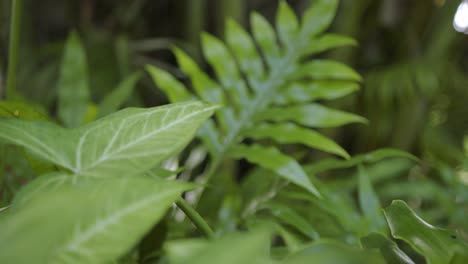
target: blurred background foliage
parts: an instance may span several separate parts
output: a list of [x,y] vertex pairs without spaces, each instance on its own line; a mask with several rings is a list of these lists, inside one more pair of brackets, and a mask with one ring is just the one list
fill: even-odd
[[[365,78],[361,92],[337,101],[332,105],[358,113],[369,119],[368,126],[351,125],[337,129],[329,129],[322,131],[336,140],[353,155],[385,147],[399,148],[411,152],[422,159],[418,164],[398,159],[385,160],[368,167],[368,172],[384,206],[394,199],[404,199],[429,222],[462,230],[463,236],[468,236],[468,130],[468,36],[456,32],[451,24],[459,1],[451,0],[418,1],[400,0],[343,0],[334,23],[330,31],[353,37],[358,41],[359,47],[343,48],[320,55],[342,61],[357,69]],[[119,1],[103,0],[52,0],[32,1],[24,1],[22,23],[18,85],[19,97],[35,104],[45,112],[55,113],[57,108],[57,85],[61,58],[66,38],[72,30],[76,29],[86,46],[91,95],[94,101],[99,101],[134,71],[142,71],[144,65],[151,64],[166,69],[182,80],[187,77],[177,68],[169,49],[173,44],[181,47],[202,63],[199,47],[199,35],[203,30],[222,37],[225,17],[232,17],[247,27],[248,12],[255,10],[273,20],[278,0],[123,0]],[[163,104],[168,101],[146,75],[139,81],[134,93],[127,101],[127,106],[151,106]],[[352,198],[356,193],[356,169],[337,169],[317,173],[333,190],[349,192]],[[0,0],[0,92],[4,93],[7,55],[10,0]],[[23,170],[28,166],[15,166],[4,170],[3,200],[7,195],[7,188],[12,193],[33,172]],[[324,154],[304,153],[300,159],[313,165],[319,160],[326,158]],[[288,1],[300,14],[310,1]],[[11,149],[0,163],[4,168],[15,155]]]

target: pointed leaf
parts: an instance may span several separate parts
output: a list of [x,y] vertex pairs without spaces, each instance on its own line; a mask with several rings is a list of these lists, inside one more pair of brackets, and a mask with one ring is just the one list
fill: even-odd
[[269,120],[278,122],[289,121],[293,121],[305,126],[314,127],[335,127],[351,123],[366,123],[367,120],[357,115],[333,109],[314,103],[312,104],[302,105],[280,108],[271,108],[259,115],[259,119],[264,120]]
[[195,97],[186,89],[185,85],[180,82],[176,79],[170,74],[163,70],[155,67],[151,65],[146,65],[146,69],[152,78],[155,83],[167,96],[169,98],[170,102],[174,103],[186,101],[190,100]]
[[307,47],[306,52],[306,56],[310,56],[310,55],[326,51],[330,49],[332,49],[345,46],[356,46],[357,42],[353,39],[349,37],[344,36],[335,34],[326,34],[324,35],[319,37],[311,40],[310,44],[311,45]]
[[302,23],[304,25],[302,29],[301,34],[307,36],[313,36],[323,32],[325,30],[326,30],[331,23],[335,15],[338,5],[339,0],[318,0],[314,1],[310,8],[306,10],[303,16]]
[[271,66],[275,64],[280,56],[280,53],[277,41],[275,32],[273,28],[265,18],[261,15],[255,12],[253,12],[251,16],[251,25],[254,37],[256,42],[260,47],[262,51],[263,55],[266,59],[267,63]]
[[130,97],[133,90],[136,84],[141,77],[141,73],[133,73],[121,82],[116,89],[112,91],[109,95],[107,95],[99,105],[99,117],[102,117],[118,110],[126,100]]
[[294,82],[287,86],[276,99],[276,103],[281,104],[306,103],[317,100],[331,100],[343,97],[354,92],[359,89],[359,85],[353,82],[336,80],[321,80],[323,81],[305,82]]
[[448,263],[457,250],[468,250],[468,248],[464,242],[458,236],[456,232],[445,229],[438,228],[431,225],[426,222],[414,213],[403,201],[398,200],[392,202],[392,204],[384,210],[384,213],[393,236],[396,238],[404,240],[408,243],[418,252],[425,257],[427,262],[430,264],[437,264]]
[[391,240],[382,235],[378,233],[372,233],[367,236],[360,239],[363,246],[368,249],[379,249],[382,255],[388,263],[393,264],[415,264],[410,257],[405,254],[401,249],[399,249],[397,244]]
[[88,77],[85,51],[76,32],[72,32],[69,37],[66,43],[63,57],[58,85],[58,103],[58,115],[66,127],[77,127],[83,123],[86,114],[89,101],[89,96]]
[[256,139],[272,138],[279,143],[285,144],[292,143],[300,143],[313,148],[339,155],[346,158],[350,158],[348,153],[332,140],[313,130],[300,127],[292,123],[270,124],[265,123],[254,127],[246,132],[246,136]]
[[350,67],[342,63],[334,61],[328,60],[313,60],[301,66],[297,71],[292,78],[297,79],[310,78],[316,80],[339,80],[358,81],[362,81],[362,77],[354,70]]
[[372,184],[368,174],[364,166],[360,165],[358,168],[358,190],[359,204],[364,216],[368,223],[366,226],[368,233],[369,231],[376,232],[376,231],[383,232],[387,232],[386,225],[384,218],[380,210],[381,207],[379,199],[372,186]]
[[253,40],[249,34],[233,19],[228,19],[226,26],[226,40],[230,48],[235,55],[242,70],[246,75],[249,80],[254,87],[257,86],[255,82],[264,79],[264,69],[263,64]]
[[241,146],[236,146],[231,149],[229,154],[237,159],[244,158],[251,162],[270,170],[271,170],[280,176],[304,188],[318,197],[321,197],[320,193],[311,182],[297,161],[290,157],[282,153],[274,147],[265,147],[258,145],[247,146],[245,145],[239,145]]
[[299,32],[299,22],[297,17],[293,9],[288,5],[286,1],[282,0],[279,5],[276,18],[276,25],[279,37],[281,42],[285,48],[290,49],[294,48],[296,39]]
[[164,214],[171,205],[187,187],[185,184],[165,181],[156,181],[152,179],[140,177],[126,177],[117,179],[84,181],[73,186],[64,186],[54,191],[45,192],[21,208],[9,214],[2,219],[0,231],[0,263],[108,263],[117,259],[128,251]]
[[291,208],[287,206],[279,204],[271,204],[266,207],[272,212],[272,214],[276,217],[282,222],[286,224],[295,228],[299,232],[303,234],[309,238],[313,240],[317,239],[320,236],[310,222],[301,215],[295,211]]
[[49,119],[46,115],[42,113],[32,105],[26,103],[20,102],[0,101],[0,117],[16,118],[26,120],[36,121],[37,120],[44,120],[44,121]]

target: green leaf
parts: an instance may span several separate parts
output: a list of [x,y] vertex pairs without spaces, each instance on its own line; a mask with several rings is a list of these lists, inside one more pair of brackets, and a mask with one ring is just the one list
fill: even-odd
[[320,100],[332,100],[340,98],[352,93],[359,89],[359,85],[353,82],[336,80],[323,80],[325,81],[303,82],[294,82],[285,87],[284,92],[279,95],[276,99],[276,103],[281,104],[303,103],[307,103],[311,101]]
[[117,259],[125,253],[163,216],[165,212],[184,190],[188,189],[187,185],[175,182],[159,181],[142,177],[125,177],[117,179],[105,179],[82,181],[74,185],[65,185],[56,190],[42,193],[24,206],[4,217],[0,224],[0,263],[106,263]]
[[379,249],[382,255],[389,264],[414,264],[410,257],[405,254],[401,249],[399,249],[397,244],[393,241],[378,233],[372,233],[367,236],[362,238],[361,239],[361,243],[365,248],[370,249]]
[[265,72],[262,60],[258,53],[254,42],[250,35],[233,19],[228,19],[226,25],[226,40],[230,48],[238,60],[239,65],[244,74],[246,74],[248,80],[253,83],[253,87],[258,86],[254,83],[264,79]]
[[301,33],[303,35],[310,36],[314,36],[326,30],[331,23],[335,15],[338,5],[339,0],[318,0],[314,1],[313,5],[305,11],[302,21],[303,26]]
[[267,63],[271,66],[276,64],[280,56],[280,50],[277,43],[275,32],[273,28],[267,20],[261,15],[255,12],[251,13],[251,25],[253,33],[254,38],[256,42],[261,48],[263,55],[266,59]]
[[382,257],[375,252],[367,250],[361,250],[339,242],[335,240],[328,240],[322,239],[315,242],[310,245],[286,258],[282,263],[287,264],[315,263],[326,264],[343,264],[380,263],[386,263]]
[[66,43],[60,72],[60,76],[58,84],[58,114],[61,120],[66,127],[77,127],[84,123],[85,114],[86,116],[89,100],[89,95],[88,78],[86,56],[85,52],[78,35],[76,32],[72,32],[69,37]]
[[49,123],[5,119],[0,121],[0,138],[14,144],[21,145],[36,155],[67,169],[78,175],[104,177],[108,176],[131,175],[143,173],[182,149],[190,141],[201,124],[210,116],[217,107],[199,102],[187,102],[146,109],[129,108],[110,115],[81,128],[70,130],[64,129]]
[[293,48],[299,32],[299,22],[297,17],[292,8],[288,5],[286,1],[282,0],[279,5],[276,18],[276,25],[278,33],[279,38],[281,42],[285,48],[289,49]]
[[33,121],[38,120],[49,120],[48,116],[44,114],[38,110],[34,106],[27,103],[21,102],[0,101],[0,117],[16,118],[24,120],[29,120]]
[[353,39],[349,37],[344,36],[335,34],[325,34],[325,35],[312,39],[309,47],[308,45],[306,53],[308,57],[312,54],[318,53],[326,51],[330,49],[336,48],[344,46],[356,46],[357,42]]
[[182,83],[175,79],[172,75],[161,69],[155,67],[151,65],[146,65],[146,69],[154,81],[159,87],[168,97],[171,103],[176,103],[190,100],[195,97],[190,93]]
[[404,151],[396,149],[381,149],[364,154],[357,155],[348,160],[332,159],[328,159],[322,160],[316,163],[306,166],[307,173],[315,174],[329,170],[338,169],[350,168],[362,163],[374,163],[387,158],[404,158],[409,159],[414,161],[418,161],[418,158]]
[[[268,230],[257,230],[250,233],[244,234],[235,234],[217,239],[208,243],[197,242],[189,244],[185,243],[185,247],[180,248],[176,251],[184,257],[176,256],[171,259],[176,259],[171,263],[178,264],[187,263],[196,264],[219,263],[227,264],[250,263],[271,263],[267,255],[270,242],[270,236],[271,232]],[[174,244],[172,247],[172,252],[175,253]],[[187,252],[193,253],[188,256]]]
[[335,127],[351,123],[367,123],[366,119],[357,115],[329,108],[318,104],[312,103],[312,104],[292,106],[281,108],[271,108],[259,115],[258,119],[269,120],[278,122],[289,121],[293,121],[305,126],[314,127]]
[[393,236],[398,239],[402,239],[413,247],[418,252],[425,257],[427,262],[430,264],[436,264],[449,263],[455,252],[459,250],[466,251],[468,248],[464,242],[458,236],[456,232],[445,229],[438,228],[431,225],[426,222],[414,213],[403,201],[398,200],[393,202],[389,207],[385,208],[384,213]]
[[267,207],[275,217],[276,217],[282,222],[286,224],[295,228],[299,232],[303,234],[312,240],[318,239],[319,235],[313,226],[308,220],[288,206],[276,203],[272,204],[269,204]]
[[107,95],[99,105],[99,117],[105,116],[118,110],[121,105],[129,98],[138,80],[142,77],[141,73],[136,72],[130,75],[120,83],[116,89],[112,91],[109,95]]
[[380,210],[381,207],[379,199],[372,186],[372,184],[366,169],[363,165],[359,165],[358,170],[358,192],[359,204],[365,218],[368,222],[366,226],[368,231],[374,231],[387,232],[386,225],[384,218]]
[[283,144],[294,143],[300,143],[310,147],[325,151],[331,153],[339,155],[345,158],[349,158],[349,154],[332,140],[310,129],[303,128],[292,123],[270,124],[265,123],[258,125],[246,132],[246,136],[256,139],[272,138],[279,143]]
[[280,176],[304,188],[313,194],[320,198],[321,194],[311,182],[302,168],[296,160],[282,153],[274,147],[266,147],[259,145],[245,146],[247,145],[240,145],[232,148],[229,153],[232,157],[240,159],[240,158],[244,158],[251,162],[259,165],[274,172]]
[[313,60],[301,66],[293,76],[292,79],[296,79],[310,78],[314,80],[339,80],[358,81],[362,81],[362,77],[354,70],[350,67],[346,65],[339,62],[328,60]]

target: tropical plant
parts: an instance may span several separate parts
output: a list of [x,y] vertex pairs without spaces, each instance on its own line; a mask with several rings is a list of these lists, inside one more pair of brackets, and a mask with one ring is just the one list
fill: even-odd
[[[202,53],[210,67],[206,71],[180,48],[172,48],[178,64],[188,78],[182,80],[162,67],[146,66],[148,73],[173,104],[151,108],[129,108],[117,111],[129,97],[141,73],[128,73],[119,86],[97,104],[92,103],[86,53],[77,33],[71,33],[65,46],[58,82],[56,123],[53,116],[24,101],[0,101],[0,141],[4,157],[1,161],[3,181],[1,191],[8,190],[10,195],[1,194],[5,205],[0,211],[0,263],[7,263],[297,263],[466,263],[468,246],[457,232],[435,227],[425,221],[403,201],[396,200],[382,210],[380,194],[386,191],[374,187],[421,161],[417,157],[397,149],[381,149],[353,156],[332,139],[333,128],[353,123],[367,124],[366,118],[332,108],[333,101],[358,91],[362,79],[356,71],[340,62],[324,59],[323,52],[338,47],[356,45],[355,41],[347,37],[325,32],[335,16],[338,0],[317,0],[307,9],[300,20],[286,1],[279,1],[275,28],[258,12],[251,15],[251,35],[233,20],[226,21],[225,42],[207,33],[201,35]],[[462,199],[466,189],[462,188],[453,196],[437,199],[452,207],[454,198]],[[9,90],[9,98],[20,98],[13,84]],[[19,183],[6,180],[12,178],[29,182],[17,190]],[[394,185],[405,194],[412,185]],[[446,182],[455,185],[454,175],[449,175]],[[460,162],[466,159],[466,152],[461,154]],[[463,208],[455,207],[454,212],[462,212]],[[16,175],[32,175],[25,179]],[[200,141],[191,141],[197,135]]]

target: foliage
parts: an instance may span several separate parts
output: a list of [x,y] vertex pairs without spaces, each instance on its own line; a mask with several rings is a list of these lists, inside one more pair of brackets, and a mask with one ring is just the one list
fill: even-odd
[[[394,97],[412,90],[401,84],[395,95],[380,98],[376,112],[365,110],[372,123],[360,115],[337,109],[359,89],[364,79],[353,69],[340,61],[328,59],[325,52],[335,48],[357,46],[350,37],[325,32],[332,22],[339,4],[337,0],[313,1],[300,18],[286,1],[279,1],[274,27],[264,16],[254,11],[250,17],[251,34],[232,18],[226,21],[224,41],[206,32],[201,35],[201,52],[208,64],[207,69],[180,47],[171,48],[181,71],[163,66],[146,65],[146,72],[172,104],[150,108],[134,107],[118,110],[129,104],[143,105],[134,96],[134,89],[144,75],[138,71],[132,72],[124,55],[120,57],[123,75],[116,88],[106,93],[93,91],[96,79],[107,77],[89,70],[93,59],[77,32],[71,32],[65,44],[58,74],[54,108],[49,103],[33,104],[21,95],[20,90],[14,91],[16,101],[0,101],[0,191],[3,207],[0,211],[0,263],[286,263],[464,263],[468,261],[463,222],[467,198],[466,165],[468,158],[468,136],[464,137],[465,150],[455,144],[430,144],[423,138],[424,155],[415,156],[400,149],[383,148],[351,156],[335,133],[345,126],[367,134]],[[424,210],[425,199],[449,212],[447,222],[462,232],[435,227],[422,219],[434,219],[441,211]],[[415,84],[431,98],[438,92],[424,77],[430,69],[418,64],[403,72],[415,71]],[[371,88],[364,91],[366,106],[371,106],[372,97],[381,95]],[[446,132],[438,126],[429,126],[425,134]],[[128,44],[124,38],[119,41],[118,49],[124,54]],[[397,83],[399,74],[386,73]],[[138,9],[140,1],[135,1],[134,8]],[[417,96],[407,96],[416,101]]]

